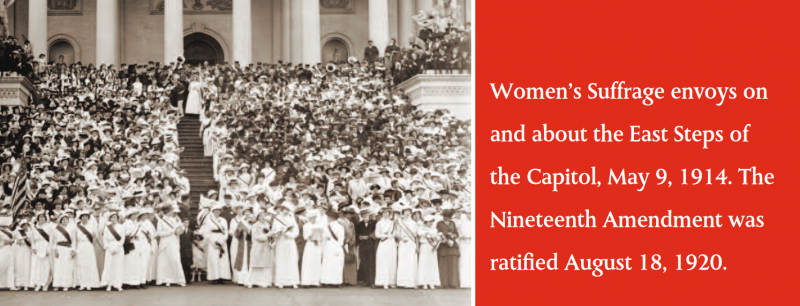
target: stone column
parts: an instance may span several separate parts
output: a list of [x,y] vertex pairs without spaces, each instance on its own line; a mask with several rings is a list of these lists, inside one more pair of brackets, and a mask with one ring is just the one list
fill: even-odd
[[119,23],[120,11],[119,0],[108,0],[106,1],[97,1],[96,28],[96,65],[98,66],[102,64],[119,66]]
[[398,25],[398,35],[397,42],[398,46],[407,46],[411,38],[415,36],[415,29],[414,22],[411,17],[415,14],[415,0],[398,0]]
[[251,0],[233,0],[233,8],[232,17],[233,21],[232,25],[233,41],[233,61],[239,61],[241,67],[245,67],[251,63],[252,63],[253,45],[252,21]]
[[291,57],[290,61],[294,64],[302,62],[303,49],[302,30],[304,26],[302,18],[303,14],[302,6],[303,4],[303,0],[291,0],[291,5]]
[[278,60],[282,59],[281,55],[282,51],[281,38],[282,30],[283,32],[281,21],[281,0],[272,0],[272,54],[271,62],[275,64]]
[[[48,55],[48,27],[47,0],[29,0],[28,38],[31,42],[34,57],[38,58],[40,54]],[[81,59],[75,58],[75,62],[83,60]]]
[[183,35],[183,0],[164,0],[164,63],[176,62],[178,56],[183,56]]
[[311,64],[312,66],[321,61],[321,46],[320,11],[319,0],[303,0],[303,30],[302,34],[303,44],[303,62],[306,64]]
[[281,21],[282,29],[280,38],[281,44],[281,59],[286,62],[291,61],[292,55],[292,26],[291,19],[292,15],[291,8],[291,0],[274,0],[281,2]]
[[368,13],[369,39],[373,41],[373,43],[379,50],[382,57],[389,42],[389,23],[388,0],[369,0],[368,7]]
[[[434,7],[434,0],[416,0],[416,10],[415,14],[419,13],[419,11],[421,11],[430,12]],[[421,30],[421,26],[417,25],[416,29],[417,33]]]

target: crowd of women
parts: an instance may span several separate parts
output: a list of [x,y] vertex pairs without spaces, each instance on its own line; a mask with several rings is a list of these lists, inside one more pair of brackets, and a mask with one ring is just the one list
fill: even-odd
[[[0,217],[0,288],[44,290],[145,288],[150,285],[179,286],[204,278],[217,284],[229,280],[244,287],[304,287],[358,285],[382,288],[466,288],[472,283],[470,122],[457,119],[444,110],[420,110],[397,91],[391,53],[377,60],[335,62],[328,66],[282,63],[249,65],[205,64],[194,66],[182,63],[106,66],[53,64],[31,72],[39,93],[29,107],[0,108],[0,154],[2,191]],[[221,187],[201,198],[196,216],[190,217],[187,197],[191,186],[180,165],[177,125],[182,116],[199,113],[206,156],[213,156],[214,177]],[[180,256],[190,249],[192,257]]]

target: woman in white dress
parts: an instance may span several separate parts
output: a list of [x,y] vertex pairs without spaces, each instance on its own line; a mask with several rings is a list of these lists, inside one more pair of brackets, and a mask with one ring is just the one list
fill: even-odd
[[31,265],[31,251],[30,228],[27,220],[23,219],[20,223],[17,230],[14,233],[16,241],[14,248],[15,270],[15,286],[18,288],[22,288],[27,291],[30,285]]
[[224,204],[218,203],[211,208],[212,215],[207,217],[200,231],[205,237],[207,241],[206,253],[207,280],[220,284],[225,280],[231,280],[231,266],[229,256],[229,252],[227,249],[228,229],[228,225],[226,220],[220,216]]
[[320,286],[323,250],[323,235],[324,223],[320,220],[321,218],[319,210],[308,210],[307,216],[308,222],[303,227],[303,237],[306,242],[303,251],[301,275],[301,286]]
[[407,288],[417,288],[417,276],[418,254],[417,243],[418,239],[417,232],[417,222],[413,220],[411,216],[412,210],[410,206],[407,206],[402,209],[402,218],[395,221],[396,228],[395,233],[399,241],[397,260],[398,260],[397,269],[397,286]]
[[299,258],[297,246],[295,239],[299,234],[299,229],[296,221],[294,217],[290,212],[292,209],[287,201],[278,206],[279,215],[274,220],[272,224],[272,229],[276,232],[277,240],[275,251],[275,277],[274,282],[277,287],[282,289],[285,286],[291,286],[296,289],[300,281],[298,261]]
[[80,290],[89,290],[100,286],[100,282],[94,246],[94,239],[99,239],[96,236],[96,228],[92,226],[89,220],[91,213],[87,211],[82,211],[77,214],[80,220],[76,226],[75,237],[77,242],[76,253],[76,282]]
[[270,231],[271,227],[272,218],[270,213],[266,211],[262,211],[258,213],[256,223],[251,227],[252,243],[250,269],[246,283],[247,288],[251,288],[255,285],[264,288],[272,286],[272,274],[274,255],[272,245],[273,233]]
[[183,270],[181,264],[179,235],[183,233],[183,226],[176,214],[180,209],[169,206],[164,206],[164,212],[166,215],[161,218],[157,224],[157,236],[161,238],[158,247],[156,263],[157,265],[156,284],[170,286],[170,284],[177,284],[181,286],[185,286],[186,282]]
[[200,79],[199,75],[194,75],[189,85],[189,92],[186,103],[186,114],[197,114],[199,115],[202,111],[202,91],[203,85]]
[[101,279],[101,286],[107,286],[106,291],[111,291],[112,287],[119,291],[123,291],[122,287],[124,264],[124,258],[125,256],[123,247],[124,239],[124,228],[119,222],[119,214],[113,210],[107,217],[108,223],[105,227],[104,233],[102,237],[105,250],[104,266]]
[[69,230],[69,217],[66,212],[58,217],[58,222],[53,231],[52,239],[54,251],[53,284],[53,288],[63,288],[63,291],[68,291],[69,288],[74,286],[74,261],[76,253],[74,241],[74,235]]
[[338,212],[334,211],[327,211],[327,226],[323,229],[324,237],[323,257],[321,279],[321,283],[325,285],[341,286],[343,281],[343,276],[345,260],[345,256],[343,247],[345,239],[345,228],[337,221],[338,217]]
[[47,291],[50,277],[51,265],[49,256],[51,252],[50,240],[51,235],[46,215],[42,213],[36,216],[36,223],[31,232],[32,252],[30,285],[36,291],[42,290]]
[[9,228],[12,222],[12,218],[10,215],[10,210],[4,210],[0,215],[0,288],[7,288],[11,290],[19,290],[15,286],[15,282],[14,271],[15,267],[14,256],[14,248],[15,240],[14,233]]
[[133,244],[134,248],[130,250],[124,255],[123,280],[124,285],[136,287],[142,285],[141,272],[143,268],[142,262],[141,245],[142,228],[138,222],[139,210],[135,208],[129,208],[126,212],[124,225],[126,240],[129,240]]
[[139,238],[135,244],[140,256],[140,267],[139,274],[140,284],[145,286],[148,281],[152,279],[148,279],[152,273],[151,267],[152,269],[151,261],[153,261],[152,254],[152,242],[154,239],[153,231],[149,229],[152,228],[152,223],[147,219],[149,213],[153,212],[151,207],[148,212],[148,208],[144,208],[138,217],[139,233],[138,232]]
[[397,266],[397,244],[395,238],[395,225],[392,219],[392,210],[389,208],[383,208],[381,211],[381,219],[376,225],[375,236],[380,240],[376,254],[376,271],[375,286],[383,286],[386,290],[390,286],[394,286]]
[[420,250],[417,276],[418,278],[418,285],[422,286],[422,289],[433,289],[437,286],[440,286],[440,281],[438,265],[438,256],[435,248],[439,242],[438,231],[434,224],[435,219],[433,215],[428,215],[423,218],[424,226],[420,226],[418,230],[418,234],[420,238]]
[[157,230],[154,220],[155,216],[155,210],[151,207],[146,207],[144,210],[143,217],[139,217],[144,219],[142,222],[142,228],[150,243],[150,252],[148,255],[148,263],[146,277],[147,284],[155,281],[157,270],[157,261],[159,246],[158,247]]
[[235,216],[230,222],[229,227],[229,235],[233,238],[230,247],[230,255],[231,263],[233,268],[232,273],[232,279],[233,283],[245,286],[249,269],[249,259],[247,255],[249,241],[248,236],[252,233],[244,214],[244,204],[238,201],[232,205]]

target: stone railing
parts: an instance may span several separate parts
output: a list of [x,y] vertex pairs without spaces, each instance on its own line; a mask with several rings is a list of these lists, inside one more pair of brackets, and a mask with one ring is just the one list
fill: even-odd
[[29,98],[33,98],[35,94],[35,88],[31,82],[27,78],[19,76],[2,76],[0,79],[0,105],[5,106],[27,106],[29,103]]
[[451,114],[460,119],[473,119],[472,77],[471,74],[419,74],[396,86],[409,96],[410,102],[422,109],[445,109],[449,110]]

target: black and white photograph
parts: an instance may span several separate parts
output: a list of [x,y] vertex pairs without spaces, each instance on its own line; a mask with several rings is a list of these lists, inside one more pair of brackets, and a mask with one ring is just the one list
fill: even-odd
[[473,269],[473,40],[471,0],[0,0],[0,305],[472,305]]

